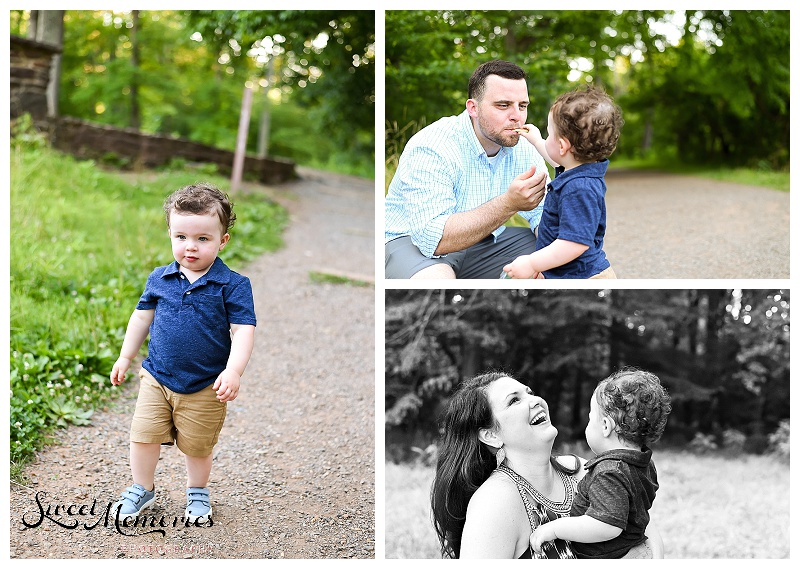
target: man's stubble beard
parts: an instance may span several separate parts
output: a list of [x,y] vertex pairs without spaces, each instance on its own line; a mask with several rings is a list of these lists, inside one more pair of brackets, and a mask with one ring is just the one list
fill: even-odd
[[499,132],[494,132],[490,130],[484,122],[482,115],[478,115],[478,121],[479,127],[483,136],[488,140],[503,147],[515,147],[519,141],[520,136],[518,135],[505,134],[504,129]]

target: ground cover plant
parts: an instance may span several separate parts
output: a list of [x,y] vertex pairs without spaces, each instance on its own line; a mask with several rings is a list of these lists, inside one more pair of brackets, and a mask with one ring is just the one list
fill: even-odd
[[[16,133],[11,145],[10,282],[10,452],[12,477],[18,477],[22,466],[59,426],[89,423],[93,409],[108,403],[118,388],[112,388],[107,376],[117,356],[126,325],[151,269],[173,261],[161,205],[168,194],[181,186],[202,180],[226,189],[227,180],[212,173],[187,170],[170,170],[131,179],[102,169],[92,161],[79,161],[50,149],[34,133],[23,131]],[[287,216],[283,209],[260,195],[232,195],[238,220],[231,232],[231,244],[220,256],[234,269],[241,268],[248,260],[265,251],[279,248]]]
[[[653,457],[658,470],[660,487],[650,516],[658,527],[664,541],[666,558],[789,558],[789,462],[774,455],[735,454],[719,452],[692,453],[674,450],[656,450]],[[385,474],[386,496],[385,529],[386,541],[386,558],[438,558],[440,553],[430,517],[429,496],[433,475],[432,466],[387,463]],[[754,512],[765,512],[768,507],[769,515],[758,515],[755,522]]]

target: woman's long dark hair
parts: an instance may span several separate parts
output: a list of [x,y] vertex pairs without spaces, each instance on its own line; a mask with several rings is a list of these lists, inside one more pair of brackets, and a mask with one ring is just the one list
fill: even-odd
[[[431,493],[431,502],[433,522],[441,547],[442,557],[460,558],[461,540],[469,501],[478,488],[485,482],[496,467],[496,457],[489,447],[478,440],[479,429],[495,427],[495,422],[485,390],[487,386],[502,377],[512,377],[508,374],[492,371],[463,381],[451,397],[442,420],[443,433],[440,440],[436,471]],[[564,468],[551,456],[551,462],[555,468],[571,473],[577,471]]]

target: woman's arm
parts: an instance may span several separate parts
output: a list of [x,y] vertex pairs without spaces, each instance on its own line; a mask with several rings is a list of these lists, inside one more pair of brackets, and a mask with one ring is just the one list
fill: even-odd
[[472,497],[468,506],[461,544],[460,559],[515,559],[527,549],[530,526],[520,498],[515,486],[503,483],[500,479],[490,479],[485,482]]
[[648,543],[653,553],[653,559],[664,559],[664,544],[660,533],[655,525],[650,522],[645,529],[645,535],[648,539]]

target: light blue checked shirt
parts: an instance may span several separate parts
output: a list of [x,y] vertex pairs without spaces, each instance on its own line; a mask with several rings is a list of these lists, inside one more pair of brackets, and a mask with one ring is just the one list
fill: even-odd
[[[451,214],[473,210],[507,191],[513,179],[535,164],[538,172],[548,172],[545,161],[528,141],[521,137],[515,147],[503,147],[491,163],[475,133],[467,110],[461,114],[443,118],[422,129],[408,141],[385,199],[385,242],[403,236],[409,236],[424,256],[432,257],[442,237],[446,221]],[[542,204],[533,210],[519,213],[534,228],[538,225],[542,212]],[[506,228],[502,225],[492,233],[496,238]]]

